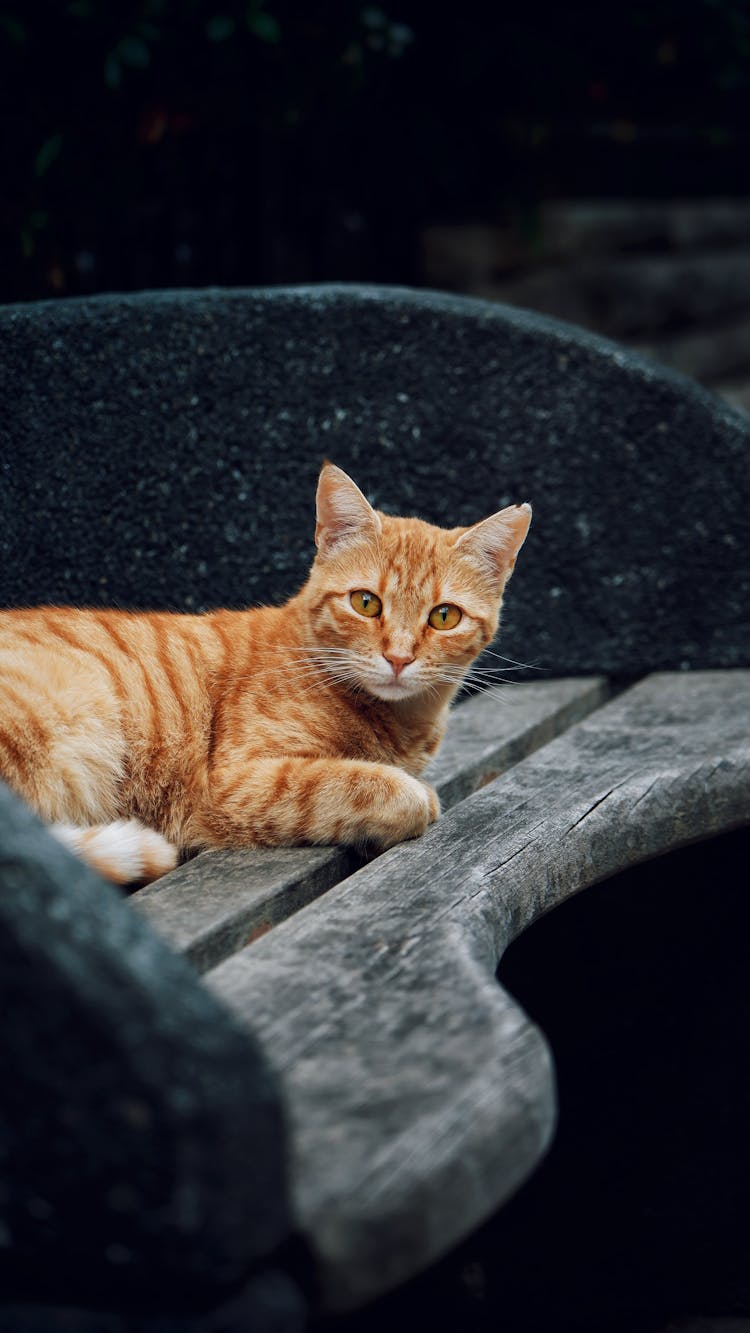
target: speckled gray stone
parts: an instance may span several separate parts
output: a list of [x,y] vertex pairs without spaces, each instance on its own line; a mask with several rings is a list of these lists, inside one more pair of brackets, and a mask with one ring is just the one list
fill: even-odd
[[283,598],[301,582],[311,558],[315,478],[326,454],[351,472],[377,506],[450,523],[469,522],[508,502],[532,500],[536,517],[506,604],[503,652],[559,673],[750,665],[750,484],[748,420],[687,380],[570,326],[476,300],[402,289],[337,287],[156,293],[0,308],[0,603],[51,601],[194,609]]
[[[253,1308],[253,1282],[260,1282],[259,1299],[267,1305],[264,1275],[289,1235],[283,1132],[275,1082],[254,1041],[200,985],[188,964],[173,954],[118,895],[52,840],[30,813],[0,784],[0,1286],[1,1298],[191,1312],[216,1304],[247,1281],[246,1305]],[[262,1325],[285,1331],[299,1328],[300,1298],[289,1276],[276,1272],[277,1322]]]

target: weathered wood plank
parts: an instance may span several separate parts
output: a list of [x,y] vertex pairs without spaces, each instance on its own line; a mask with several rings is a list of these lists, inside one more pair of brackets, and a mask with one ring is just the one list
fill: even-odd
[[393,849],[207,976],[207,985],[251,1025],[282,1081],[290,1133],[291,1181],[298,1221],[317,1259],[322,1302],[331,1310],[352,1307],[421,1269],[496,1208],[538,1162],[555,1123],[551,1064],[542,1038],[495,980],[497,962],[508,942],[532,921],[577,891],[647,857],[750,821],[750,671],[650,676],[461,803],[419,840]]
[[437,757],[425,774],[426,779],[434,784],[439,792],[443,809],[447,810],[561,733],[605,702],[611,691],[605,676],[565,678],[500,686],[477,695],[461,703],[452,715],[447,733]]
[[[165,936],[175,949],[186,954],[199,970],[208,969],[301,908],[362,865],[364,860],[350,849],[326,847],[204,853],[131,897],[132,904]],[[464,702],[454,712],[444,745],[426,777],[436,785],[446,809],[599,705],[609,691],[604,677],[524,683],[495,688]]]
[[166,876],[134,894],[130,901],[178,952],[184,953],[199,971],[205,971],[260,936],[353,872],[364,862],[352,849],[337,847],[296,847],[262,850],[203,852]]

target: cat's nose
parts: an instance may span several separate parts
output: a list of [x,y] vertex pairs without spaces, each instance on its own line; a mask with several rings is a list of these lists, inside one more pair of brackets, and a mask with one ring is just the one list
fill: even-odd
[[413,656],[398,656],[387,653],[384,656],[391,666],[397,679],[404,668],[415,660]]

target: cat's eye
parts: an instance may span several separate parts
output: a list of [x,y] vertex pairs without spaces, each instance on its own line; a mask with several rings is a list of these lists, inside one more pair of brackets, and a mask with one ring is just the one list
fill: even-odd
[[350,602],[355,611],[361,615],[370,618],[380,615],[382,608],[382,603],[379,597],[370,591],[364,590],[355,590],[350,595]]
[[448,630],[456,627],[462,618],[462,612],[458,607],[452,604],[442,604],[433,608],[430,614],[428,620],[431,627],[437,630]]

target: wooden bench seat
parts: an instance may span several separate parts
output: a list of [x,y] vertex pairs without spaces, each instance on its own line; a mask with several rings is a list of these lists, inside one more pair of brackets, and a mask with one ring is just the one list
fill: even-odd
[[[287,848],[254,852],[228,851],[201,854],[177,870],[137,892],[131,901],[177,950],[185,954],[201,972],[208,970],[351,874],[363,863],[353,850],[341,847]],[[464,702],[453,715],[451,728],[438,757],[426,776],[437,787],[445,811],[598,705],[608,693],[604,677],[581,680],[573,679],[499,687]]]
[[204,972],[210,990],[249,1025],[281,1081],[290,1137],[292,1199],[298,1224],[315,1258],[324,1308],[340,1310],[355,1306],[414,1274],[469,1231],[512,1193],[544,1154],[555,1124],[554,1077],[544,1038],[494,978],[504,948],[533,921],[572,894],[641,860],[750,822],[750,671],[651,674],[612,697],[605,677],[546,681],[493,690],[459,705],[432,777],[441,793],[446,813],[424,838],[395,848],[357,869],[353,853],[338,848],[204,854],[132,898],[137,909]]

